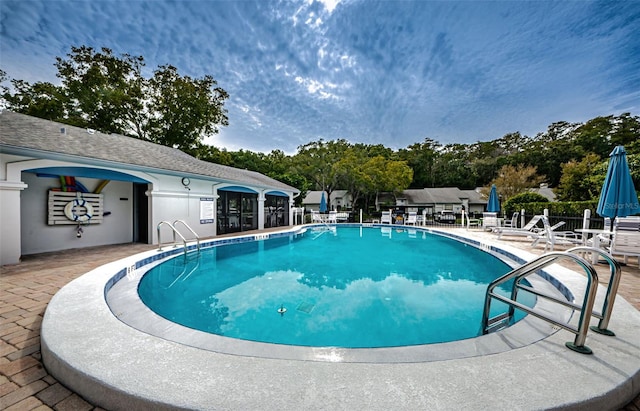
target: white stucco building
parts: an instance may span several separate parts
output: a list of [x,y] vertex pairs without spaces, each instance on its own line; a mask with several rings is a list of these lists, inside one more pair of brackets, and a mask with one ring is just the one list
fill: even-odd
[[116,134],[105,134],[4,110],[0,115],[0,265],[18,263],[22,255],[101,245],[135,242],[158,243],[157,225],[161,222],[183,220],[202,238],[228,233],[291,225],[293,200],[300,192],[296,189],[259,173],[202,161],[176,149]]

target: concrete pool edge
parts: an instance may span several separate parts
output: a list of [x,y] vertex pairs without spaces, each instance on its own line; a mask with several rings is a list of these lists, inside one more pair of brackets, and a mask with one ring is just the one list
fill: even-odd
[[[49,304],[42,329],[42,349],[44,365],[60,381],[94,403],[110,409],[159,409],[163,404],[170,408],[283,409],[407,408],[470,409],[491,407],[512,408],[575,408],[586,404],[596,409],[610,409],[632,399],[640,386],[638,350],[640,314],[623,299],[618,298],[611,324],[618,337],[611,338],[590,333],[586,342],[594,351],[594,356],[581,356],[564,348],[564,342],[572,340],[573,334],[560,332],[529,346],[503,353],[479,357],[423,363],[385,364],[323,363],[244,357],[215,353],[171,342],[139,332],[123,324],[112,315],[103,299],[95,297],[104,293],[104,278],[138,259],[139,255],[100,268],[76,280],[59,292]],[[562,272],[561,277],[581,294],[576,275]],[[523,406],[522,399],[525,395],[531,401]]]
[[[544,338],[559,330],[548,323],[530,315],[504,331],[483,336],[436,344],[358,349],[351,348],[290,346],[235,339],[195,330],[167,320],[155,313],[142,302],[138,294],[139,283],[147,271],[170,258],[182,258],[171,255],[161,260],[155,260],[131,275],[125,276],[121,273],[108,282],[106,295],[107,303],[115,316],[123,322],[140,331],[165,339],[194,347],[226,354],[252,356],[266,358],[310,361],[390,363],[435,361],[494,354],[528,345]],[[572,296],[570,292],[557,290],[554,286],[535,276],[529,281],[534,281],[534,288],[544,289],[547,294]],[[544,299],[538,299],[537,308],[541,310],[559,310],[557,306]],[[555,316],[566,322],[571,316],[571,310],[565,308]],[[520,259],[507,253],[493,255],[504,260],[508,257]],[[289,233],[294,235],[301,230],[296,230]]]

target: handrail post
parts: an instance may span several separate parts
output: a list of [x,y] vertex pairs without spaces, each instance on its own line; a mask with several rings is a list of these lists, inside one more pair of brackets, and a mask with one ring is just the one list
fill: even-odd
[[[168,225],[172,228],[169,222],[167,221],[161,221],[157,226],[158,241],[159,249],[157,250],[162,251],[161,230],[161,226],[164,224],[166,224]],[[175,236],[174,238],[174,244],[175,242]]]
[[574,253],[588,251],[597,253],[606,260],[610,267],[610,277],[601,313],[602,317],[599,322],[598,326],[591,326],[590,329],[595,332],[609,336],[615,336],[615,333],[607,328],[609,323],[618,289],[621,276],[621,267],[619,263],[603,250],[591,247],[579,246],[567,250],[567,252]]
[[587,273],[587,285],[579,320],[578,327],[578,332],[573,343],[568,342],[564,345],[577,352],[587,354],[592,354],[592,350],[585,346],[586,337],[590,320],[592,315],[593,306],[595,302],[598,280],[597,271],[585,260],[581,258],[574,259],[584,268]]
[[173,224],[175,230],[177,231],[177,229],[175,229],[175,227],[177,223],[181,223],[186,228],[193,234],[196,241],[197,247],[198,252],[200,252],[200,239],[196,232],[183,220],[175,220]]
[[185,257],[186,257],[187,251],[187,245],[186,240],[177,230],[172,224],[167,221],[161,221],[157,226],[158,239],[159,247],[159,251],[163,250],[162,249],[161,234],[161,226],[164,224],[168,225],[172,230],[173,232],[173,244],[175,248],[177,245],[176,238],[176,234],[182,239],[184,250]]

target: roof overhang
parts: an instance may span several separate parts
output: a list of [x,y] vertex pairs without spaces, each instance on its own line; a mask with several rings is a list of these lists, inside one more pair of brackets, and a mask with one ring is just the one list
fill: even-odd
[[[134,171],[164,175],[183,177],[188,177],[218,183],[240,185],[248,185],[260,189],[269,189],[273,190],[274,186],[268,186],[263,184],[247,183],[240,181],[227,179],[206,175],[191,173],[178,170],[173,170],[150,167],[93,158],[67,154],[44,150],[16,146],[4,144],[0,144],[0,152],[13,155],[26,156],[41,159],[45,159],[82,164],[90,167],[92,166],[108,168],[120,170],[119,172],[124,174],[128,171]],[[300,193],[296,189],[293,194]]]

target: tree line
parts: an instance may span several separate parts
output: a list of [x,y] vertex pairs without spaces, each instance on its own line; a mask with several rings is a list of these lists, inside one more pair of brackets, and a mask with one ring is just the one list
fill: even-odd
[[[168,65],[158,66],[149,78],[143,77],[144,58],[125,54],[117,56],[109,49],[96,50],[83,46],[72,48],[66,58],[56,58],[57,76],[62,80],[60,85],[44,82],[29,83],[18,79],[9,80],[12,87],[2,86],[2,104],[10,110],[77,126],[96,129],[106,133],[117,133],[177,148],[203,160],[259,172],[297,188],[301,191],[299,202],[309,190],[323,190],[329,195],[337,189],[346,189],[352,196],[355,204],[366,209],[380,192],[398,193],[407,188],[450,187],[469,189],[496,184],[504,198],[508,199],[544,182],[553,187],[558,199],[565,201],[582,201],[597,198],[605,177],[609,154],[617,144],[625,146],[636,189],[640,186],[640,117],[628,113],[596,117],[584,123],[555,122],[547,130],[531,137],[514,132],[491,141],[468,144],[443,144],[429,138],[396,151],[379,144],[351,143],[343,139],[315,141],[299,146],[295,154],[287,155],[279,149],[264,154],[247,150],[231,151],[203,144],[202,140],[230,123],[223,103],[230,97],[210,75],[198,78],[180,75],[175,67]],[[0,69],[0,81],[7,81],[6,74]]]

